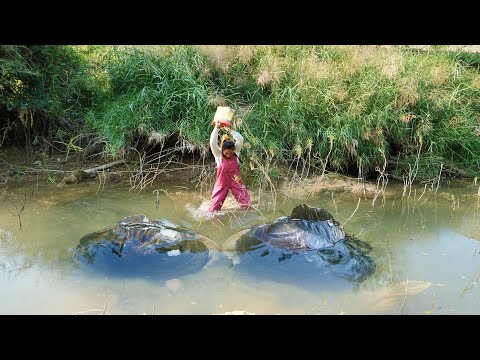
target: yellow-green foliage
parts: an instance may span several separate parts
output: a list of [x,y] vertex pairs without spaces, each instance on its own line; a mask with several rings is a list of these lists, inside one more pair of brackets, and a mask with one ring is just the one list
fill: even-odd
[[396,172],[400,175],[408,171],[420,149],[420,158],[429,159],[419,171],[418,178],[432,178],[443,162],[448,162],[474,174],[478,173],[480,151],[479,126],[480,102],[480,77],[476,59],[465,60],[462,54],[435,48],[427,52],[418,52],[404,46],[214,46],[105,47],[101,56],[96,56],[92,63],[105,91],[103,99],[89,113],[88,122],[108,138],[112,152],[127,146],[132,132],[169,134],[177,132],[196,147],[207,147],[215,106],[229,105],[237,110],[234,125],[245,137],[246,143],[243,158],[247,159],[254,154],[266,160],[289,162],[308,157],[312,165],[318,165],[329,155],[327,168],[345,172],[361,171],[365,174],[376,176],[375,168],[383,166],[384,158],[396,160]]

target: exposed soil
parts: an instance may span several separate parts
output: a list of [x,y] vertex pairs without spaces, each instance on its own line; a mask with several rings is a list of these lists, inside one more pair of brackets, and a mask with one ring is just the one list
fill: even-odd
[[[132,177],[135,166],[132,162],[121,163],[100,171],[84,172],[88,170],[103,165],[113,163],[116,159],[109,158],[85,159],[75,154],[67,158],[61,153],[46,157],[40,153],[34,154],[28,161],[24,150],[8,149],[0,151],[0,185],[14,186],[32,182],[49,182],[54,183],[58,186],[66,186],[70,184],[88,181],[118,182],[132,185]],[[379,193],[376,183],[366,182],[360,179],[352,178],[336,173],[328,173],[323,176],[311,176],[306,179],[292,181],[288,180],[276,185],[276,191],[288,197],[301,198],[307,198],[322,191],[331,191],[349,193],[366,198],[372,198]],[[182,158],[183,165],[176,163],[164,168],[162,172],[156,177],[155,181],[182,183],[189,187],[198,186],[199,182],[203,182],[206,188],[213,186],[215,171],[213,159],[207,159],[202,163],[195,158]],[[252,196],[255,196],[255,187],[250,185]],[[387,190],[382,196],[390,197]]]
[[[120,159],[107,158],[85,159],[75,154],[66,158],[64,152],[48,156],[37,153],[28,159],[24,150],[10,149],[0,150],[0,185],[14,186],[32,182],[50,182],[61,186],[88,181],[117,182],[131,185],[138,164],[133,160],[111,166],[99,171],[86,172],[86,170],[113,163]],[[287,180],[280,184],[276,184],[276,191],[288,197],[301,198],[307,198],[322,191],[331,191],[349,193],[366,198],[372,198],[379,194],[389,197],[388,191],[380,194],[376,182],[369,182],[335,173],[327,173],[323,176],[310,176],[306,179],[292,181]],[[155,177],[155,181],[181,183],[188,187],[202,186],[206,189],[213,186],[216,172],[213,159],[205,159],[204,163],[197,158],[187,157],[178,162],[162,167],[162,171]],[[256,190],[255,186],[247,184],[254,196]]]
[[362,198],[372,198],[377,195],[388,197],[394,196],[391,192],[386,189],[383,193],[380,185],[377,190],[377,184],[360,179],[348,177],[338,173],[331,172],[326,174],[323,176],[313,176],[303,180],[291,182],[287,181],[280,186],[279,190],[287,196],[297,198],[307,198],[313,195],[323,192],[337,192],[350,193]]
[[[32,182],[51,182],[61,186],[88,181],[95,181],[131,183],[131,177],[138,165],[138,160],[128,160],[121,162],[119,158],[98,157],[94,159],[86,159],[76,154],[66,157],[64,153],[59,153],[47,156],[35,152],[29,159],[24,150],[12,149],[1,149],[0,154],[0,185],[14,186]],[[162,172],[158,177],[167,180],[171,179],[186,182],[191,182],[199,177],[200,171],[197,159],[187,157],[182,160],[184,164],[173,163],[167,166],[161,166]],[[96,168],[110,164],[114,164],[104,169],[95,170]],[[206,167],[214,169],[212,164],[205,160]]]

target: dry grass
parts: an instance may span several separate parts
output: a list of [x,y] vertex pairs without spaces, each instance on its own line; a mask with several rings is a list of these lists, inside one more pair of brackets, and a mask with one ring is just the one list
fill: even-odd
[[417,128],[416,131],[416,135],[418,138],[422,138],[433,131],[433,127],[431,123],[430,119],[428,116],[422,120],[420,124]]
[[310,79],[314,81],[318,81],[328,77],[332,71],[332,65],[328,63],[323,61],[319,61],[315,56],[311,56],[303,59],[300,64],[300,69],[301,77],[306,79]]
[[401,114],[399,118],[401,122],[408,123],[412,120],[416,118],[416,115],[411,113],[404,113],[406,114]]
[[368,45],[364,46],[360,45],[361,46],[342,46],[337,48],[347,55],[347,61],[343,62],[341,71],[346,75],[349,76],[359,73],[365,65],[371,61],[375,55],[375,46]]
[[200,52],[208,57],[214,66],[224,74],[228,72],[231,66],[235,61],[239,61],[244,64],[248,64],[253,58],[257,50],[258,46],[246,45],[200,45],[196,47]]
[[240,62],[244,64],[248,64],[252,60],[254,56],[256,51],[256,47],[251,45],[242,45],[237,47],[237,57]]
[[167,138],[167,135],[156,132],[152,132],[149,137],[148,142],[149,145],[155,145],[159,144],[163,146],[164,143],[166,138]]
[[351,101],[348,107],[348,113],[347,111],[348,116],[353,117],[357,117],[364,113],[365,109],[366,111],[366,106],[364,102],[360,100]]
[[445,83],[449,77],[453,72],[446,64],[442,64],[437,66],[436,66],[431,69],[430,76],[431,81],[435,86],[439,86]]
[[417,90],[418,84],[418,79],[413,77],[402,77],[398,82],[399,95],[396,97],[395,105],[400,108],[403,108],[407,106],[414,106],[418,99],[419,99],[419,95]]
[[384,75],[391,79],[395,79],[404,69],[404,60],[402,56],[397,49],[389,49],[386,51],[381,53],[384,55],[380,57],[381,63],[379,64],[381,68]]
[[[366,198],[374,198],[377,193],[376,184],[366,182],[351,178],[335,173],[330,173],[325,175],[321,181],[315,176],[305,179],[298,180],[295,184],[295,186],[291,186],[290,182],[286,182],[281,186],[277,188],[279,192],[290,198],[306,198],[314,194],[328,191],[349,193]],[[386,197],[394,196],[387,191],[386,191]]]
[[[447,44],[446,49],[450,51],[462,51],[475,53],[479,53],[480,51],[480,45],[448,45]],[[411,48],[427,51],[432,50],[432,45],[407,45]]]
[[228,105],[225,98],[219,94],[217,93],[210,93],[208,97],[208,104],[213,107],[224,106],[228,106]]
[[480,89],[480,75],[476,75],[472,80],[471,82],[471,86],[476,89]]
[[433,101],[439,108],[447,105],[451,98],[452,92],[453,91],[446,89],[438,88],[436,89],[432,89],[427,96],[429,100]]
[[377,125],[370,133],[370,141],[374,144],[380,148],[383,148],[385,140],[384,131],[381,126]]
[[223,73],[227,73],[231,65],[236,58],[236,54],[235,50],[232,46],[224,45],[200,45],[195,47],[199,50],[199,52],[207,56],[215,67]]
[[272,86],[279,83],[283,73],[284,73],[283,66],[283,60],[280,58],[273,55],[262,57],[260,62],[259,71],[256,82],[259,86],[263,88],[267,86]]
[[341,83],[335,83],[330,89],[332,96],[336,101],[341,102],[345,101],[348,97],[348,90],[345,84]]

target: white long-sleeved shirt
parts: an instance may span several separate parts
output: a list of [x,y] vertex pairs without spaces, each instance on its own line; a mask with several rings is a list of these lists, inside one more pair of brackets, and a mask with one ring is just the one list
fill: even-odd
[[[214,128],[211,134],[210,141],[210,147],[215,159],[217,166],[217,168],[220,167],[222,160],[222,152],[221,148],[218,143],[219,128],[215,127]],[[243,145],[243,137],[237,132],[232,129],[228,130],[232,135],[235,141],[235,148],[234,152],[239,158],[240,151]]]

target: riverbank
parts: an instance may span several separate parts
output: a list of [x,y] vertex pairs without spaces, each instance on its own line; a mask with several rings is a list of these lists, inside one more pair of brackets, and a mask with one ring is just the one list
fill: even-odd
[[[245,145],[242,151],[242,173],[252,185],[268,177],[280,181],[286,174],[263,172],[286,164],[302,170],[333,171],[375,181],[384,167],[390,179],[430,181],[453,170],[448,176],[480,176],[480,127],[478,119],[478,103],[480,87],[480,57],[475,47],[419,46],[226,46],[2,46],[0,56],[8,60],[1,86],[4,96],[0,109],[0,146],[23,146],[27,153],[43,146],[44,151],[65,151],[58,162],[72,158],[78,152],[86,159],[88,153],[110,154],[113,158],[94,164],[101,167],[126,156],[134,160],[126,165],[135,172],[148,162],[141,150],[153,146],[173,152],[208,154],[208,141],[211,131],[211,121],[218,106],[229,106],[236,110],[232,125],[244,138]],[[14,176],[21,176],[33,167],[30,162],[26,168],[13,167]],[[34,172],[38,174],[49,159],[38,158]],[[145,184],[145,177],[133,177],[140,190]],[[58,181],[54,171],[47,169],[50,181]],[[84,175],[77,174],[66,181],[75,182]],[[81,168],[95,172],[100,168],[86,166]]]
[[[130,190],[137,191],[154,188],[164,184],[173,183],[192,189],[199,189],[208,193],[214,185],[216,170],[213,158],[198,159],[189,155],[175,161],[171,159],[153,168],[142,167],[137,160],[129,160],[101,157],[86,159],[77,154],[66,157],[64,153],[57,153],[47,156],[41,153],[35,153],[28,161],[22,150],[10,148],[0,150],[0,184],[4,189],[20,187],[30,183],[37,184],[47,183],[67,189],[69,185],[87,182],[97,182],[101,187],[108,183],[117,183],[130,186]],[[281,194],[290,198],[305,199],[322,192],[332,192],[350,194],[367,199],[380,196],[390,197],[387,187],[388,182],[401,182],[397,179],[389,178],[389,174],[385,174],[376,179],[370,180],[349,176],[335,172],[311,173],[302,177],[297,173],[285,166],[276,167],[274,171],[282,176],[282,181],[265,179],[260,183],[246,180],[246,184],[252,193],[260,193],[264,191]],[[451,176],[454,172],[445,171],[444,176]],[[435,179],[432,179],[431,187],[436,186]],[[249,179],[248,173],[244,178]]]

